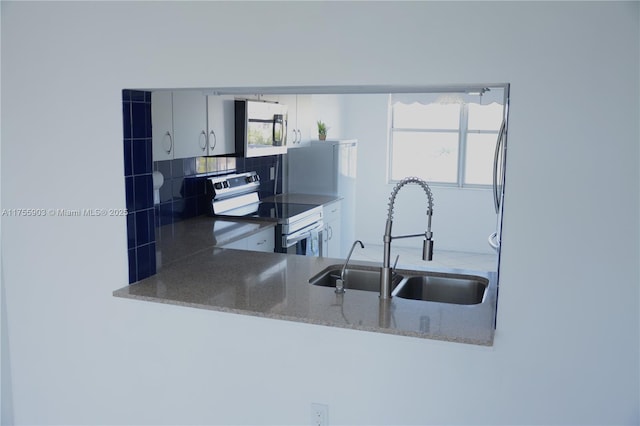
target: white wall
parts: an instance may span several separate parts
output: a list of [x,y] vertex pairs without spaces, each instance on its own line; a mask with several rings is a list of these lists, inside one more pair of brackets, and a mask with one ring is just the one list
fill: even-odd
[[[345,138],[344,122],[345,117],[344,104],[345,100],[343,95],[325,94],[327,95],[311,95],[311,109],[313,112],[310,118],[314,126],[317,121],[321,120],[327,124],[328,128],[327,139],[334,139]],[[317,138],[315,131],[312,135],[313,139]]]
[[[110,291],[127,283],[125,218],[2,218],[3,279],[8,351],[3,351],[3,385],[10,372],[11,395],[3,392],[3,417],[19,424],[292,424],[308,424],[310,401],[329,403],[331,424],[512,424],[516,423],[631,424],[640,422],[638,381],[639,135],[639,3],[479,3],[218,3],[2,3],[2,208],[124,207],[121,104],[121,88],[351,84],[449,84],[471,82],[511,82],[512,92],[500,297],[495,345],[489,348],[359,332],[182,308],[113,298]],[[274,40],[287,40],[288,54],[273,56]],[[318,23],[318,16],[331,17],[331,30]]]

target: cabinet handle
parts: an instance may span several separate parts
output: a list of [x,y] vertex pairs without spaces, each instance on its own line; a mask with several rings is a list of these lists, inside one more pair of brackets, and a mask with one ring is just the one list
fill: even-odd
[[[204,137],[201,139],[200,137],[198,143],[202,151],[205,151],[207,147],[207,136],[205,131],[204,130],[199,134]],[[201,140],[204,140],[204,144],[200,143]]]
[[296,129],[297,135],[298,133],[297,143],[300,144],[301,142],[301,133],[300,129]]
[[165,135],[166,136],[168,136],[170,144],[168,149],[165,148],[166,153],[169,154],[171,153],[173,146],[173,142],[171,134],[168,130]]
[[328,229],[328,238],[330,241],[333,237],[333,230],[331,226],[329,224]]
[[259,242],[257,242],[258,247],[260,245],[261,245],[265,244],[267,241],[265,238],[264,240],[263,240]]
[[[210,132],[209,142],[209,146],[212,151],[214,150],[217,144],[217,138],[214,131],[212,129]],[[211,146],[211,140],[213,137],[213,146]]]

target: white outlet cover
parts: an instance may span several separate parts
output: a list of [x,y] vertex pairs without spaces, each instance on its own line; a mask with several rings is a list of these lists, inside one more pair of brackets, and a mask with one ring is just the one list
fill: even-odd
[[316,403],[311,403],[311,413],[310,424],[313,426],[329,426],[329,415],[328,411],[329,409],[328,405],[324,404]]

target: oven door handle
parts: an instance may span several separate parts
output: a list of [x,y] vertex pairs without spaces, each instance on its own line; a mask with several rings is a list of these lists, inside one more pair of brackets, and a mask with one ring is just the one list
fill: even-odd
[[296,243],[305,239],[309,238],[313,232],[318,231],[322,229],[324,225],[322,222],[317,222],[309,227],[300,230],[288,235],[283,238],[286,242],[285,246],[289,247]]

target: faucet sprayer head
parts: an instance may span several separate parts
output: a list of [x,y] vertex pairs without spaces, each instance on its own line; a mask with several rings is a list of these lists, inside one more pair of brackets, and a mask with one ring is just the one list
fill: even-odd
[[424,240],[423,244],[422,259],[424,261],[432,261],[433,259],[433,250],[434,244],[433,239],[429,238]]

